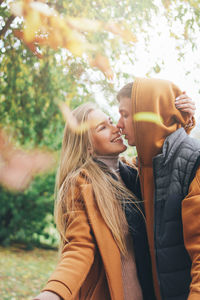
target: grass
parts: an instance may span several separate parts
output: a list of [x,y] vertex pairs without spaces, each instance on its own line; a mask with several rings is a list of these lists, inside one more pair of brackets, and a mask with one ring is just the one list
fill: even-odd
[[57,251],[53,250],[36,249],[29,251],[27,251],[20,247],[14,246],[8,248],[0,247],[0,300],[30,300],[34,298],[40,291],[44,286],[48,278],[54,269],[58,260]]

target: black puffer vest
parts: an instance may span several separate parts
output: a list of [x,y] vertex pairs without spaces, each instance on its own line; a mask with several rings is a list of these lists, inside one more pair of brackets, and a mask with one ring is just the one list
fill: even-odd
[[182,127],[166,138],[163,147],[163,153],[158,155],[153,159],[154,179],[155,184],[154,205],[154,240],[158,278],[160,286],[161,296],[162,300],[186,300],[188,296],[191,279],[190,273],[191,267],[191,260],[184,246],[181,210],[181,202],[186,196],[191,182],[195,175],[197,169],[200,164],[200,141],[192,138],[187,135]]

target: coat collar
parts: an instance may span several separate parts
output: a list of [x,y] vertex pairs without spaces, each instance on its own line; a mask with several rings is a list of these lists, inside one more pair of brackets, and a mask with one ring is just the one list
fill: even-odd
[[123,300],[123,285],[122,280],[121,261],[120,252],[113,237],[111,232],[105,223],[96,205],[94,197],[93,190],[91,184],[82,185],[82,193],[87,213],[89,221],[91,225],[98,247],[104,266],[109,288],[112,300]]

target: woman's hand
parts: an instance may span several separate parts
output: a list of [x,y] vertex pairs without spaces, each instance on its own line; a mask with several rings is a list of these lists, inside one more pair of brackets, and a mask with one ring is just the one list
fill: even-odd
[[195,103],[191,98],[187,96],[186,92],[182,92],[184,93],[175,99],[175,104],[176,108],[180,110],[188,113],[190,117],[191,121],[193,116],[194,117],[195,112],[196,108]]
[[52,292],[48,291],[45,291],[41,293],[32,300],[61,300],[61,298],[56,294]]

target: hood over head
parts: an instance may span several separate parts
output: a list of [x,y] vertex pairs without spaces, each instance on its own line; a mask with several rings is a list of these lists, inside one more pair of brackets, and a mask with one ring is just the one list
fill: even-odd
[[[152,158],[161,152],[164,141],[166,137],[178,129],[188,124],[189,118],[188,114],[180,111],[175,106],[175,98],[182,94],[181,90],[176,85],[171,82],[166,80],[156,79],[137,78],[134,82],[132,92],[133,114],[133,120],[135,139],[136,146],[140,163],[143,166],[152,166]],[[152,118],[155,118],[156,122],[152,122]],[[158,121],[161,116],[162,123]],[[144,114],[137,115],[139,113],[146,113]]]

